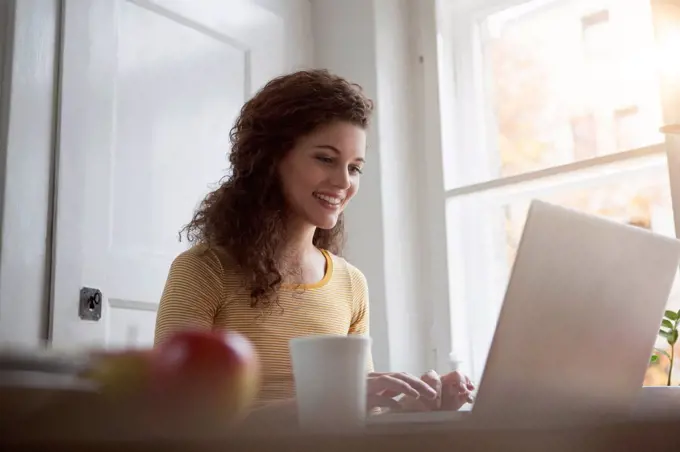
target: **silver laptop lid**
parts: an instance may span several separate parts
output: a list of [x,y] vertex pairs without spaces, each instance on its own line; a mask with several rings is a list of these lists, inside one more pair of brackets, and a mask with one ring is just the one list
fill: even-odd
[[637,228],[540,202],[535,200],[531,205],[473,410],[473,417],[492,417],[502,421],[532,418],[537,420],[552,415],[575,418],[604,411],[615,413],[630,409],[642,384],[680,258],[680,241]]

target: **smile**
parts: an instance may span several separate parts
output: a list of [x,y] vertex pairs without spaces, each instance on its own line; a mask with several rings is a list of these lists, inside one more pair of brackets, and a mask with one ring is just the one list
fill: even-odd
[[321,203],[327,207],[335,208],[340,206],[344,200],[344,198],[336,197],[322,194],[314,193],[314,196],[319,200],[323,202]]

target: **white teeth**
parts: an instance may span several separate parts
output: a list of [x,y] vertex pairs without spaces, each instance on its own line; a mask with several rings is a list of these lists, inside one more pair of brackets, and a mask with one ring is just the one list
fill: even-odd
[[315,194],[316,197],[329,203],[330,204],[334,205],[338,205],[342,203],[343,199],[320,194]]

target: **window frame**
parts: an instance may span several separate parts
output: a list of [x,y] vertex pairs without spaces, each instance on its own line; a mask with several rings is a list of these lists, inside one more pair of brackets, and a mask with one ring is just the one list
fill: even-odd
[[[461,270],[466,257],[456,252],[464,241],[460,233],[453,237],[448,236],[447,207],[448,200],[470,196],[493,196],[544,184],[550,187],[560,178],[583,177],[604,169],[611,170],[647,161],[666,158],[676,238],[680,238],[680,134],[666,134],[662,143],[500,178],[482,177],[483,182],[459,183],[464,176],[457,175],[454,188],[446,189],[444,168],[448,165],[467,170],[491,166],[468,160],[490,157],[491,153],[479,156],[444,151],[451,146],[455,149],[490,147],[489,134],[479,130],[492,124],[489,111],[479,111],[484,104],[479,84],[474,81],[480,67],[479,52],[475,52],[479,20],[495,12],[528,3],[532,0],[422,0],[416,5],[417,42],[420,64],[418,75],[422,90],[424,159],[425,229],[426,235],[424,266],[429,292],[431,323],[430,339],[436,368],[444,372],[457,369],[473,374],[471,343],[469,332],[475,326],[468,324],[468,301],[462,302],[465,282]],[[663,114],[667,124],[672,119],[680,119],[680,99],[675,102],[668,101]],[[460,103],[474,106],[474,114],[452,127],[443,126],[455,123]],[[484,142],[471,143],[470,135],[484,138]],[[460,136],[459,130],[477,130],[467,136]],[[669,111],[668,105],[674,105],[674,110]],[[455,259],[448,259],[452,255],[460,256]],[[547,0],[546,3],[562,0]]]

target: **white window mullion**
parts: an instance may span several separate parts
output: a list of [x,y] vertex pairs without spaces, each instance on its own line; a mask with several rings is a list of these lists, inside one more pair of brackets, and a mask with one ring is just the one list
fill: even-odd
[[573,182],[578,180],[583,182],[594,179],[604,179],[611,175],[626,171],[635,170],[649,166],[657,165],[666,159],[666,146],[659,144],[614,154],[583,160],[526,173],[455,188],[446,192],[447,199],[469,196],[477,196],[482,195],[490,197],[507,196],[516,193],[524,194],[530,191],[540,191],[547,187]]
[[425,238],[422,247],[423,304],[430,327],[431,354],[429,365],[439,372],[447,372],[450,367],[448,356],[450,352],[451,331],[449,319],[453,318],[448,296],[448,262],[445,245],[447,238],[444,205],[445,205],[442,149],[444,132],[442,122],[447,119],[446,111],[450,105],[441,102],[444,95],[441,81],[443,74],[439,71],[445,72],[451,67],[450,63],[442,60],[442,55],[449,54],[448,49],[440,52],[440,46],[446,46],[440,35],[444,18],[438,14],[439,0],[420,0],[411,4],[415,16],[416,32],[416,47],[421,64],[415,74],[418,84],[422,89],[420,97],[423,109],[422,126],[423,146],[425,150],[420,169],[424,182],[421,188],[424,193],[422,207],[427,216],[422,228]]

